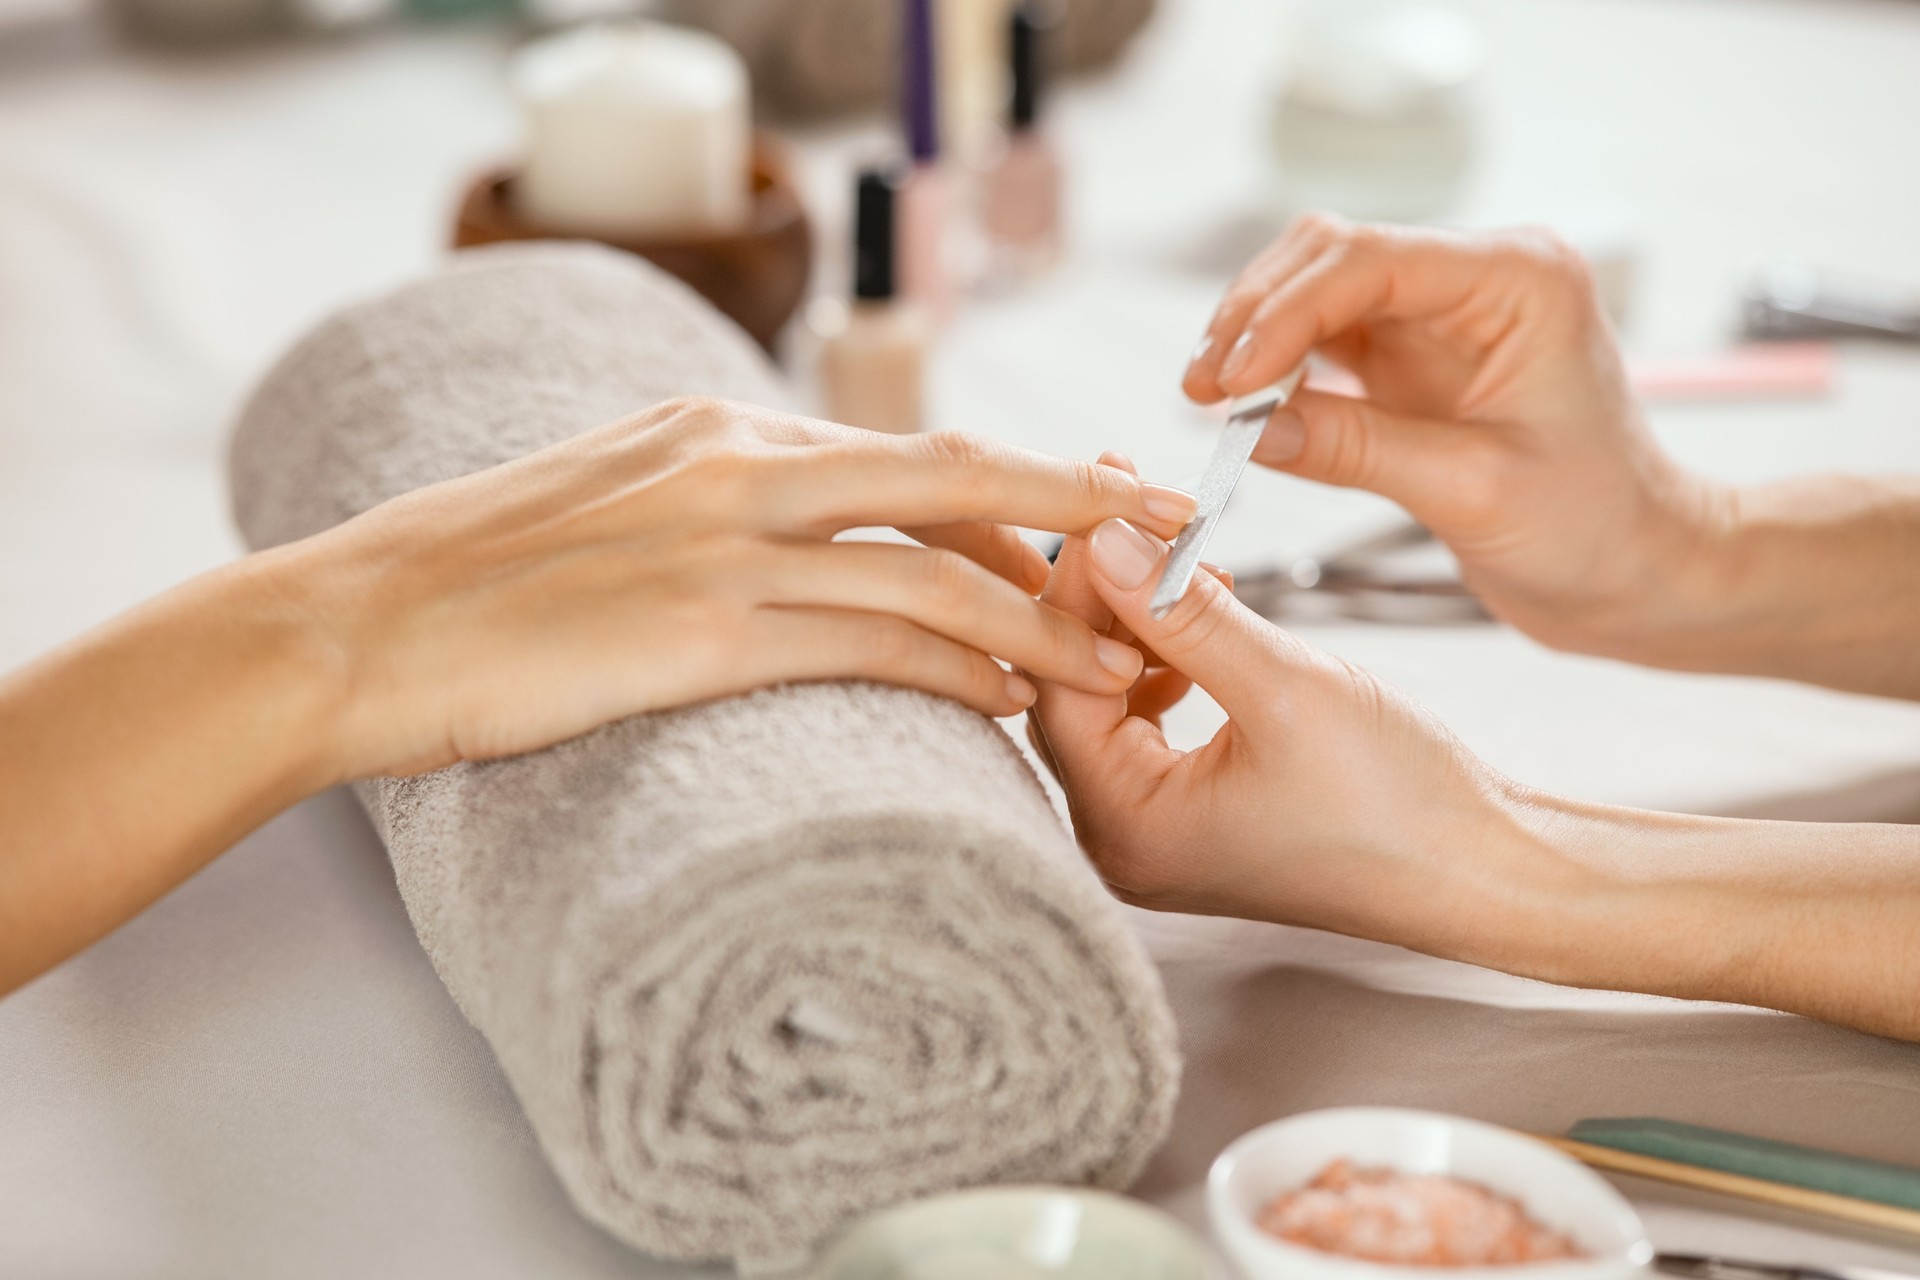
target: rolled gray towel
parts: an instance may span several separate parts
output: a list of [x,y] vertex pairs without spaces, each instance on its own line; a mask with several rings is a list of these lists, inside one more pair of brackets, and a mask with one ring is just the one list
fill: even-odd
[[[360,785],[424,948],[459,1005],[492,1045],[556,1171],[584,1213],[630,1243],[671,1258],[776,1262],[798,1257],[852,1215],[925,1192],[1010,1180],[1125,1185],[1165,1134],[1178,1078],[1172,1026],[1155,970],[1062,828],[1026,763],[995,724],[946,700],[873,684],[793,686],[630,719],[537,754]],[[246,407],[232,446],[231,477],[237,520],[255,548],[309,536],[402,491],[500,462],[683,392],[778,404],[784,396],[752,342],[680,284],[632,257],[583,245],[473,250],[444,273],[333,317],[282,360]]]

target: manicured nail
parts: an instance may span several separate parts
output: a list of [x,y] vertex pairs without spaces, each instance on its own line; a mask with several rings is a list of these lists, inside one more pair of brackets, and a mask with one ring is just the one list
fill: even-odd
[[1095,637],[1096,656],[1102,667],[1114,675],[1131,681],[1139,676],[1145,662],[1139,651],[1131,646],[1107,637]]
[[1132,474],[1137,474],[1137,468],[1131,458],[1122,452],[1110,450],[1102,453],[1097,460],[1100,465],[1122,470]]
[[1009,697],[1019,708],[1024,709],[1033,705],[1037,697],[1037,690],[1028,680],[1016,673],[1009,672],[1006,676],[1006,690]]
[[1184,525],[1192,519],[1197,510],[1197,502],[1194,496],[1180,489],[1159,485],[1147,484],[1142,486],[1142,501],[1148,513],[1159,520],[1174,524]]
[[1268,420],[1256,450],[1258,460],[1269,465],[1278,465],[1292,462],[1300,456],[1304,447],[1306,430],[1304,421],[1296,411],[1283,407],[1274,411]]
[[1131,591],[1144,584],[1159,562],[1164,546],[1124,520],[1109,519],[1098,526],[1092,534],[1090,547],[1094,564],[1108,580],[1121,589]]
[[1191,353],[1187,370],[1191,372],[1206,356],[1213,348],[1215,344],[1213,335],[1210,331],[1200,339]]
[[1242,333],[1228,353],[1218,375],[1219,379],[1223,384],[1234,377],[1250,365],[1254,352],[1254,337],[1252,329]]

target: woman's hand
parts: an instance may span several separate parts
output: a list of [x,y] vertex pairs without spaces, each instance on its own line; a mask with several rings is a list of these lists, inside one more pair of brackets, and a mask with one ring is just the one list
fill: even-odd
[[[958,435],[893,438],[708,400],[677,400],[524,459],[395,499],[326,533],[242,560],[179,586],[0,681],[0,993],[115,928],[278,811],[336,782],[536,749],[621,717],[786,681],[856,676],[916,686],[1000,716],[1028,705],[1033,689],[992,660],[1000,656],[1066,688],[1119,693],[1141,669],[1140,654],[1033,597],[1047,577],[1046,562],[1006,524],[1073,532],[1119,515],[1169,534],[1192,515],[1192,498],[1113,469],[1077,464]],[[842,529],[891,523],[923,546],[834,542]]]
[[[1432,717],[1358,668],[1334,659],[1252,614],[1235,600],[1227,583],[1204,573],[1164,620],[1146,607],[1166,552],[1159,540],[1117,519],[1064,547],[1045,598],[1102,631],[1137,644],[1150,658],[1147,673],[1133,692],[1086,692],[1042,681],[1034,717],[1036,744],[1062,781],[1081,843],[1108,884],[1126,901],[1158,909],[1262,918],[1389,940],[1443,954],[1462,954],[1495,915],[1519,914],[1547,895],[1551,867],[1535,859],[1505,856],[1485,838],[1501,822],[1508,783],[1485,767]],[[1172,750],[1159,732],[1158,715],[1183,694],[1190,678],[1216,699],[1230,718],[1209,743],[1190,753]]]
[[[335,769],[341,777],[406,771],[535,749],[620,717],[788,681],[860,676],[948,695],[992,716],[1015,714],[1034,699],[1031,684],[993,661],[1002,657],[1036,676],[1087,691],[1122,691],[1140,671],[1138,653],[1031,597],[1046,583],[1047,561],[1007,525],[1073,532],[1118,514],[1170,533],[1192,514],[1192,499],[1125,474],[958,435],[891,437],[712,400],[677,400],[508,465],[405,496],[286,552],[316,599],[349,680]],[[833,541],[844,529],[898,525],[926,546]]]
[[1579,255],[1545,233],[1472,234],[1345,223],[1326,216],[1304,217],[1242,272],[1223,300],[1183,379],[1186,393],[1202,403],[1257,390],[1317,352],[1359,377],[1363,399],[1304,390],[1270,422],[1255,460],[1306,478],[1378,492],[1400,503],[1455,551],[1470,585],[1495,614],[1551,645],[1653,661],[1676,660],[1703,605],[1688,598],[1699,551],[1722,532],[1730,497],[1680,469],[1658,447],[1633,403],[1615,341]]
[[[1134,690],[1110,695],[1043,683],[1029,730],[1064,787],[1083,847],[1119,897],[1149,908],[1245,917],[1329,929],[1561,984],[1767,1005],[1910,1040],[1920,1032],[1920,836],[1911,827],[1750,821],[1672,815],[1587,805],[1530,791],[1489,770],[1425,712],[1363,671],[1319,652],[1240,607],[1225,582],[1203,575],[1164,620],[1146,608],[1166,551],[1156,538],[1113,520],[1064,548],[1047,599],[1142,650],[1149,666]],[[1210,742],[1191,753],[1170,749],[1157,717],[1184,693],[1189,679],[1207,689],[1230,717]]]

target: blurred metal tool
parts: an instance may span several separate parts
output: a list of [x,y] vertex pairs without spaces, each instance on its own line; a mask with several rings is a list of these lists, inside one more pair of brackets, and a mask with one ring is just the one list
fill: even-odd
[[1229,417],[1200,482],[1195,516],[1174,540],[1164,570],[1148,605],[1154,617],[1162,617],[1184,596],[1214,528],[1234,490],[1273,410],[1287,403],[1306,375],[1304,364],[1265,389],[1236,398],[1230,406]]
[[1491,616],[1460,580],[1457,563],[1422,525],[1406,522],[1348,545],[1323,558],[1301,558],[1283,567],[1236,575],[1235,594],[1255,612],[1273,621],[1344,620],[1406,625],[1455,625],[1487,622]]
[[1709,1255],[1662,1253],[1656,1255],[1654,1265],[1656,1270],[1673,1275],[1691,1277],[1695,1280],[1920,1280],[1908,1274],[1872,1268],[1854,1267],[1818,1267],[1776,1264],[1730,1259]]
[[1920,342],[1920,296],[1877,283],[1843,277],[1796,264],[1779,264],[1765,268],[1754,277],[1742,302],[1742,320],[1745,337],[1768,341],[1834,337],[1869,337]]

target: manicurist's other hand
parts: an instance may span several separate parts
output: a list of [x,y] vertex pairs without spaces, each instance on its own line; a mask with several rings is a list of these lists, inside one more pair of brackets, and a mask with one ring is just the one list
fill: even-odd
[[1183,379],[1185,392],[1202,403],[1259,389],[1316,352],[1355,375],[1365,390],[1359,399],[1306,389],[1271,421],[1255,460],[1302,477],[1377,492],[1398,502],[1453,548],[1474,591],[1501,617],[1553,646],[1656,659],[1668,633],[1686,627],[1691,609],[1680,575],[1716,529],[1725,495],[1675,465],[1657,446],[1632,399],[1612,332],[1580,255],[1543,232],[1476,234],[1349,223],[1317,214],[1302,218],[1243,271],[1224,297]]
[[[1499,821],[1509,784],[1486,768],[1432,717],[1363,670],[1331,657],[1253,614],[1236,600],[1222,575],[1202,574],[1166,618],[1154,619],[1147,606],[1167,551],[1160,539],[1116,519],[1064,547],[1045,598],[1097,629],[1136,644],[1152,660],[1135,690],[1086,691],[1044,682],[1031,722],[1037,746],[1061,780],[1083,848],[1114,892],[1136,905],[1193,913],[1235,915],[1331,929],[1456,955],[1491,910],[1515,907],[1540,869],[1495,854],[1463,862],[1450,851],[1481,846],[1483,830]],[[1226,710],[1228,720],[1211,741],[1193,751],[1172,750],[1159,729],[1159,715],[1186,692],[1196,682]]]

